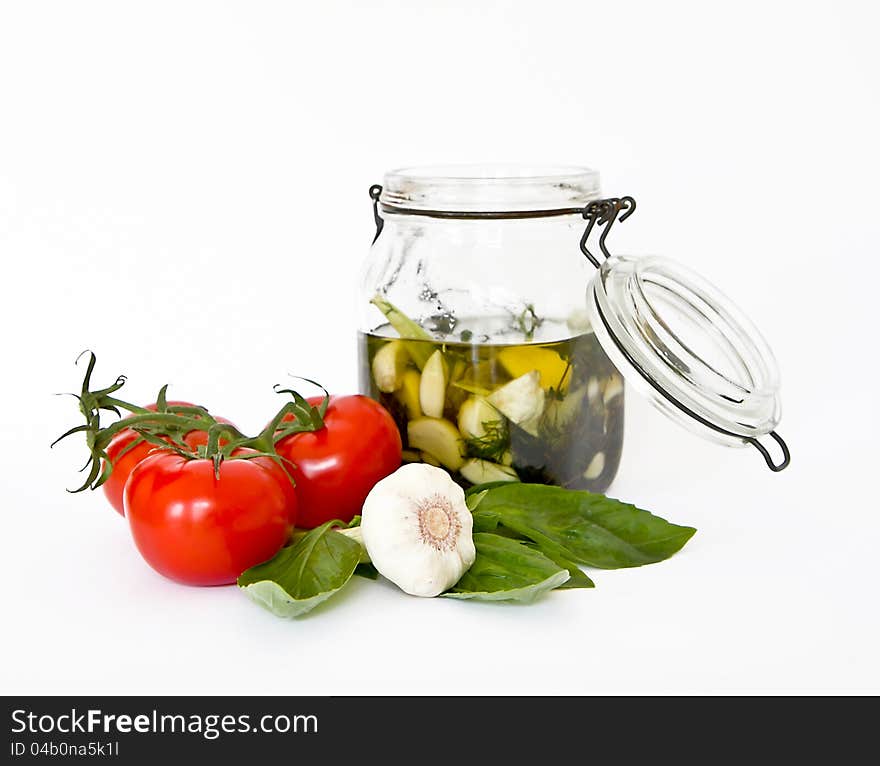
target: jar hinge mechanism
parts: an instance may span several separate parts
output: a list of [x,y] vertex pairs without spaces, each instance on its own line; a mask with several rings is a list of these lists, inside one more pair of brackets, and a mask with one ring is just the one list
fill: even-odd
[[595,267],[599,268],[600,262],[587,246],[588,239],[597,223],[602,230],[599,240],[599,248],[606,259],[612,257],[605,243],[608,235],[614,223],[618,220],[623,222],[635,212],[636,203],[633,197],[629,196],[618,198],[612,198],[596,200],[586,205],[582,211],[583,218],[588,222],[580,241],[580,249]]
[[381,185],[375,184],[370,187],[369,194],[373,202],[373,211],[376,230],[372,243],[374,244],[382,232],[384,225],[384,221],[379,212],[379,199],[383,189]]

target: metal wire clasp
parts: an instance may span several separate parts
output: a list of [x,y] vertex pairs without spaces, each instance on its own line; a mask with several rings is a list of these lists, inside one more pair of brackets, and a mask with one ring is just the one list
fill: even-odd
[[606,259],[612,257],[605,243],[608,234],[616,220],[623,222],[635,212],[636,203],[633,197],[629,196],[618,198],[608,198],[591,202],[584,207],[581,215],[588,222],[580,241],[580,248],[583,253],[596,268],[600,268],[600,262],[587,247],[587,242],[594,227],[597,223],[603,230],[599,240],[599,248]]
[[371,244],[374,244],[382,232],[384,225],[384,220],[379,213],[379,199],[383,189],[381,185],[375,184],[370,187],[369,194],[373,202],[373,211],[376,230],[373,240]]

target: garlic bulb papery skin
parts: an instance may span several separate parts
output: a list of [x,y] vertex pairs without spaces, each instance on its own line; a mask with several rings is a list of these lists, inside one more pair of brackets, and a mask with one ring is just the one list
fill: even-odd
[[473,518],[466,504],[464,492],[443,469],[420,463],[411,463],[403,466],[374,486],[363,504],[361,526],[364,544],[373,564],[380,573],[410,595],[426,597],[437,596],[456,584],[473,563],[476,555],[473,539]]

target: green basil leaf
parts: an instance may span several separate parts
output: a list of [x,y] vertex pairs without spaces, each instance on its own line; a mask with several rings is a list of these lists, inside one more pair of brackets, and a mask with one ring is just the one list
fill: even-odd
[[333,530],[340,522],[331,521],[306,533],[293,545],[283,548],[270,560],[246,570],[238,579],[238,585],[252,600],[280,617],[291,618],[305,614],[333,595],[349,581],[358,565],[361,553],[361,544]]
[[444,595],[452,598],[494,601],[499,600],[512,600],[528,603],[534,600],[542,593],[564,584],[571,575],[539,551],[521,542],[490,533],[477,533],[473,536],[477,554],[474,563],[454,587]]
[[510,484],[489,488],[474,515],[475,528],[484,529],[494,524],[505,527],[537,544],[542,551],[576,563],[606,569],[640,566],[664,560],[680,550],[697,530],[691,527],[676,525],[635,506],[597,494],[537,484]]
[[496,532],[500,524],[500,517],[497,513],[480,511],[479,512],[472,512],[473,520],[473,532]]
[[471,512],[475,511],[485,493],[486,492],[479,492],[466,495],[466,504],[468,508]]
[[472,486],[465,491],[466,499],[474,495],[483,495],[488,490],[503,486],[510,483],[509,481],[494,481]]
[[354,574],[363,578],[373,580],[377,580],[379,575],[378,571],[371,562],[361,562],[356,568]]
[[549,559],[559,566],[568,570],[570,577],[567,581],[557,587],[560,590],[568,589],[591,588],[595,588],[595,583],[580,568],[576,563],[570,560],[554,551],[543,550],[535,544],[529,544],[533,547],[538,550]]
[[[543,549],[535,543],[529,542],[530,546],[537,550],[559,566],[568,570],[571,578],[558,589],[594,588],[595,584],[580,568],[577,564],[564,555],[553,545],[548,549]],[[500,515],[492,512],[487,512],[474,517],[474,532],[491,532],[497,535],[513,539],[528,540],[524,536],[502,525]],[[480,494],[481,498],[485,492]]]

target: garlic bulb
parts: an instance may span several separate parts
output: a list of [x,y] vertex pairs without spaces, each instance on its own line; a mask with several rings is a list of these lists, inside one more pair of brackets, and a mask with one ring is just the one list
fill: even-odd
[[455,585],[473,563],[476,555],[472,533],[474,520],[465,502],[464,492],[443,469],[424,464],[406,464],[376,484],[367,497],[362,509],[361,528],[366,549],[376,569],[408,594],[429,597],[436,596]]

